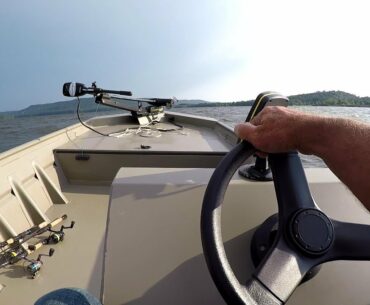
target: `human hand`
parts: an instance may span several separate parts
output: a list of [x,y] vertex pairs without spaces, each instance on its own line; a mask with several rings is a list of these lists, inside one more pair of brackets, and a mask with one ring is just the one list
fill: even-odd
[[310,119],[310,115],[291,109],[285,107],[273,106],[269,106],[265,108],[249,122],[236,125],[234,131],[238,137],[249,142],[258,150],[265,153],[276,153],[302,149],[300,144],[303,136],[301,133],[302,127],[305,122]]

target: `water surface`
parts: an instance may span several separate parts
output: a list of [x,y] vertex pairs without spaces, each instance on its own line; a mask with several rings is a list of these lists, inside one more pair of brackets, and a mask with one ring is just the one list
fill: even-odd
[[[0,129],[2,133],[0,144],[0,153],[27,142],[33,140],[57,130],[67,127],[78,122],[76,114],[65,114],[61,115],[54,115],[8,119],[0,119]],[[245,120],[245,118],[251,108],[247,106],[230,107],[226,105],[222,107],[208,107],[178,108],[172,109],[173,111],[214,118],[232,127],[236,124]],[[306,112],[324,115],[337,116],[346,117],[364,121],[370,123],[370,108],[346,107],[326,107],[299,106],[293,107]],[[302,156],[305,167],[325,166],[321,160],[313,156]],[[97,113],[83,113],[81,117],[85,120],[98,114]],[[113,113],[110,109],[105,112],[99,112],[99,116]]]

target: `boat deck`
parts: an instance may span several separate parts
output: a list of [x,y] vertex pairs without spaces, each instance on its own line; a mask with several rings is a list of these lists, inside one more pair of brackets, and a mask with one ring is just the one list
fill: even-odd
[[215,120],[186,115],[167,113],[159,124],[151,125],[149,130],[144,127],[139,127],[137,121],[130,116],[104,117],[90,120],[87,124],[101,132],[112,136],[102,136],[89,130],[82,134],[75,137],[72,131],[68,133],[68,141],[54,150],[55,158],[70,183],[77,184],[88,184],[109,185],[120,167],[148,167],[213,168],[237,141],[236,137],[231,128],[220,123]]
[[[93,119],[88,122],[90,126],[102,133],[111,135],[105,137],[89,130],[83,135],[71,140],[67,143],[58,148],[58,151],[81,150],[92,151],[103,151],[107,152],[148,150],[160,152],[192,152],[196,151],[203,152],[227,152],[236,139],[230,128],[223,125],[212,119],[206,119],[192,116],[192,122],[189,121],[189,115],[183,116],[178,114],[173,115],[167,113],[163,120],[156,124],[148,126],[139,126],[136,120],[130,116],[118,116],[113,119],[109,116],[109,120],[102,118]],[[196,122],[200,124],[193,124]]]

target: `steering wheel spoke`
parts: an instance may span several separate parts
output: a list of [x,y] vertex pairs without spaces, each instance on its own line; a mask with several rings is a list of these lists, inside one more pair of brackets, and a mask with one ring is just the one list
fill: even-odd
[[308,271],[317,264],[315,260],[297,255],[287,244],[284,238],[280,236],[279,240],[260,265],[256,271],[255,276],[262,284],[282,302],[286,302],[289,297],[300,283]]
[[311,195],[301,161],[297,152],[288,152],[290,153],[272,154],[269,155],[269,162],[273,175],[275,188],[279,209],[279,219],[284,222],[288,220],[291,215],[300,209],[311,208],[317,208],[317,207]]
[[322,259],[324,263],[326,261],[341,260],[370,260],[370,225],[343,222],[335,220],[331,220],[333,224],[334,228],[335,235],[332,247],[331,248]]

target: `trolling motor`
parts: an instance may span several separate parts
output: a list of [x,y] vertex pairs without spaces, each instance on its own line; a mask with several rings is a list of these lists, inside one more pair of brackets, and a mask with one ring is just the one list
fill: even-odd
[[[26,267],[27,272],[30,273],[30,274],[33,280],[37,275],[38,273],[41,269],[43,265],[43,263],[41,259],[44,256],[48,257],[52,257],[55,251],[53,248],[50,248],[48,254],[39,254],[36,260],[30,259],[26,257],[22,258],[26,261],[30,263]],[[33,251],[37,250],[34,247],[30,246],[29,245],[29,250]]]
[[[245,121],[246,122],[250,121],[266,106],[282,106],[287,107],[289,99],[286,97],[278,93],[270,91],[266,91],[258,95]],[[254,165],[248,165],[242,166],[239,170],[239,174],[244,177],[250,180],[259,181],[272,181],[273,179],[272,174],[267,162],[267,159],[256,156],[256,160]],[[242,141],[238,139],[237,143],[240,143]]]
[[62,225],[60,229],[61,230],[52,230],[51,227],[48,231],[52,233],[50,235],[47,239],[46,237],[45,243],[47,244],[52,243],[56,244],[64,240],[64,238],[65,234],[64,229],[71,229],[74,227],[75,223],[73,220],[69,226],[66,226]]
[[[125,97],[128,96],[132,96],[132,91],[122,91],[102,89],[97,87],[95,82],[93,82],[90,88],[81,83],[69,82],[63,85],[63,95],[69,97],[78,97],[88,94],[95,96],[95,103],[131,112],[132,116],[136,118],[141,126],[155,121],[159,121],[164,115],[164,108],[171,108],[174,103],[178,100],[174,97],[170,99],[162,98],[143,98]],[[129,104],[133,102],[137,104],[134,106]]]

